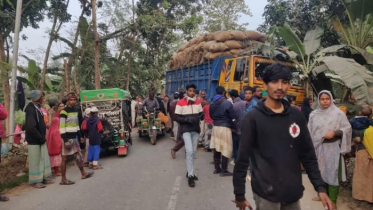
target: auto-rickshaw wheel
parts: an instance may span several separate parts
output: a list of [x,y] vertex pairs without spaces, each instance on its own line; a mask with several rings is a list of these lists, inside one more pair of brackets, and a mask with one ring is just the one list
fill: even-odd
[[152,145],[156,145],[157,141],[157,131],[155,130],[151,130],[150,133],[151,131],[150,136],[150,140]]

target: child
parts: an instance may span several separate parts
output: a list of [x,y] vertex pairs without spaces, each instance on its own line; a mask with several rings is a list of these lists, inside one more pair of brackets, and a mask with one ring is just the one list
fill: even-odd
[[368,107],[363,107],[361,111],[359,112],[359,116],[357,116],[350,121],[353,131],[353,138],[356,137],[360,137],[360,132],[366,129],[370,126],[372,125],[373,127],[373,119],[370,118],[372,114],[372,109]]
[[82,126],[82,130],[88,131],[89,141],[88,156],[89,168],[94,170],[101,169],[103,168],[98,164],[98,162],[100,153],[101,135],[100,133],[103,131],[103,127],[101,122],[99,118],[98,117],[98,110],[96,107],[92,107],[90,111],[91,111],[91,116],[87,119],[84,120]]

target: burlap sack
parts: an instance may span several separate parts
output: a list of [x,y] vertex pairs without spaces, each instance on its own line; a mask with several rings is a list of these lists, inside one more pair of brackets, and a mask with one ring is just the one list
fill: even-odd
[[204,49],[204,44],[207,42],[203,41],[201,42],[197,45],[196,46],[194,49],[194,51],[203,51]]
[[212,35],[214,34],[210,33],[206,33],[203,37],[203,41],[207,42],[212,40]]
[[259,41],[263,43],[265,43],[267,41],[267,37],[268,36],[264,35],[260,38],[259,38],[258,42]]
[[241,41],[247,38],[246,34],[244,32],[240,31],[230,31],[230,40],[234,40]]
[[178,50],[178,52],[184,51],[186,48],[187,44],[184,44],[180,46]]
[[231,35],[230,31],[218,31],[220,32],[215,32],[212,36],[212,40],[214,40],[218,42],[224,42],[228,40],[230,40],[231,36]]
[[233,40],[229,40],[223,43],[229,48],[227,49],[238,49],[242,48],[241,42]]
[[205,43],[203,48],[205,49],[203,50],[206,50],[210,52],[219,52],[228,50],[228,47],[222,42],[221,42],[210,41]]
[[249,39],[258,41],[259,39],[263,37],[263,35],[258,32],[249,30],[245,32],[247,38]]
[[210,52],[206,54],[205,53],[204,58],[207,60],[216,60],[214,59],[222,55],[224,53],[222,52],[218,52],[214,53]]
[[194,52],[194,48],[198,45],[193,44],[195,45],[191,45],[191,46],[186,48],[184,51],[186,54],[190,54],[193,50]]
[[231,51],[230,49],[230,53],[234,56],[237,56],[245,50],[241,49],[233,49]]

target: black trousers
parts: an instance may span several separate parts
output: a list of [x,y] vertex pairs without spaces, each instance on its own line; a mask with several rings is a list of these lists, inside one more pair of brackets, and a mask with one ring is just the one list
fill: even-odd
[[[218,171],[222,169],[223,171],[227,171],[228,167],[228,161],[229,159],[221,154],[221,153],[216,151],[215,149],[214,151],[214,158],[215,170]],[[220,166],[221,164],[221,168]]]

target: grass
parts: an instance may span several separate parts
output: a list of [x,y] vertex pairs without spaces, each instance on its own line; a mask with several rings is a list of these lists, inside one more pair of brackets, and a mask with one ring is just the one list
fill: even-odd
[[0,192],[5,190],[7,189],[11,189],[18,186],[23,183],[28,182],[28,174],[25,174],[19,177],[15,177],[12,179],[4,183],[0,183]]

